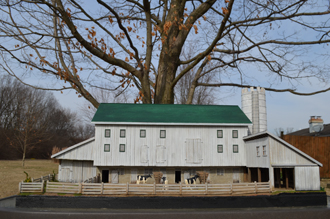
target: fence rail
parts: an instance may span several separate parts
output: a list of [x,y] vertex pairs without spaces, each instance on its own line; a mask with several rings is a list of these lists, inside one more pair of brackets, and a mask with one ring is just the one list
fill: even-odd
[[98,183],[73,183],[51,182],[47,182],[46,187],[46,192],[53,193],[77,193],[89,195],[103,194],[106,195],[184,195],[225,195],[248,194],[267,193],[271,192],[271,187],[270,182],[252,183],[219,184],[188,184],[190,185],[182,184],[128,184],[120,184]]
[[43,192],[44,186],[44,181],[40,181],[42,182],[27,182],[29,183],[21,182],[19,184],[19,191],[20,193],[27,192]]

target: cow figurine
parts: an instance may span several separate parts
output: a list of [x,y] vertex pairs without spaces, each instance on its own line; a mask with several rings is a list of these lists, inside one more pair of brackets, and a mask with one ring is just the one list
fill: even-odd
[[144,184],[145,184],[147,179],[150,178],[152,178],[151,174],[147,174],[149,175],[138,175],[137,178],[137,184],[140,184],[142,180],[143,185]]

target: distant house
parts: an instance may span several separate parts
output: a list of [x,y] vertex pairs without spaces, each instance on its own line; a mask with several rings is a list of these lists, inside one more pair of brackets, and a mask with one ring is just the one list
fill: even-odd
[[320,168],[320,178],[330,178],[330,124],[323,124],[323,121],[320,116],[311,116],[308,122],[309,124],[309,128],[307,128],[281,136],[282,139],[289,143],[293,145],[300,150],[317,160],[321,162],[324,166]]
[[[245,113],[237,106],[214,105],[210,106],[186,105],[123,104],[113,104],[101,103],[92,121],[95,125],[95,137],[73,146],[54,155],[52,157],[60,160],[59,171],[59,181],[79,182],[100,174],[103,183],[135,183],[138,175],[146,175],[161,171],[169,183],[179,183],[196,174],[197,170],[209,173],[207,183],[234,183],[250,181],[271,181],[272,187],[289,187],[301,190],[319,190],[319,168],[322,164],[285,142],[261,129],[266,129],[266,123],[255,113]],[[249,91],[245,90],[244,95],[252,101],[246,101],[243,108],[248,111],[252,109],[248,103],[258,103],[252,96],[248,96]],[[265,109],[257,112],[265,113]],[[265,114],[261,114],[261,118],[265,118]],[[281,174],[285,178],[279,178]],[[257,92],[263,91],[258,88]],[[252,125],[251,120],[256,122]],[[249,119],[250,114],[253,118]]]

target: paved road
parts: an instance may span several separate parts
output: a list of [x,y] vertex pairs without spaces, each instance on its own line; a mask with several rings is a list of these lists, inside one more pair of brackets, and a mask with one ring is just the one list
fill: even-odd
[[0,208],[0,219],[14,219],[19,218],[30,219],[54,219],[64,219],[68,218],[73,219],[85,219],[90,218],[99,219],[103,219],[119,218],[124,219],[128,218],[141,219],[167,219],[171,218],[190,219],[226,218],[231,219],[257,219],[268,219],[279,218],[283,219],[287,218],[294,219],[319,219],[317,218],[323,219],[330,218],[330,208],[324,208],[326,207],[319,208],[313,207],[315,208],[278,208],[256,209],[224,209],[220,210],[216,209],[200,209],[160,210],[138,210],[134,209],[118,210],[108,210],[104,209],[92,210],[81,210],[67,209],[63,210],[53,209],[24,209]]

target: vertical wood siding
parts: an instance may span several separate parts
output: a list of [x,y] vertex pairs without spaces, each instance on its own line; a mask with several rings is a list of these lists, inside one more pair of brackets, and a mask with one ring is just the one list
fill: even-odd
[[66,160],[62,160],[60,165],[59,166],[59,170],[58,177],[59,181],[66,182],[73,182],[78,183],[76,182],[81,182],[89,178],[96,176],[96,167],[93,166],[93,162],[91,161],[80,161]]
[[294,165],[292,166],[301,165],[316,165],[315,163],[309,160],[291,149],[287,147],[278,141],[274,140],[273,138],[269,138],[270,152],[270,164],[273,165]]
[[87,143],[69,151],[65,153],[60,155],[61,156],[56,157],[56,159],[77,160],[87,160],[92,161],[93,159],[94,147],[95,141],[91,141]]
[[[94,166],[165,166],[196,166],[246,166],[246,160],[244,143],[242,137],[247,135],[247,127],[220,127],[166,126],[127,126],[97,125],[95,135],[95,144],[93,156]],[[196,144],[196,154],[194,154],[192,159],[196,160],[196,162],[187,162],[187,141],[192,138]],[[104,138],[105,129],[111,129],[111,138]],[[126,129],[126,138],[120,138],[119,136],[120,129]],[[223,153],[217,153],[217,144],[223,144]],[[125,152],[119,152],[119,144],[125,144],[126,148]],[[140,135],[140,129],[146,130],[146,137],[141,139]],[[166,130],[166,138],[160,138],[160,130]],[[223,138],[217,138],[217,130],[223,130]],[[232,130],[238,130],[238,138],[232,138]],[[110,144],[110,152],[104,152],[104,144]],[[233,145],[238,145],[239,149],[239,153],[233,153]],[[160,161],[163,156],[162,163]]]
[[[257,139],[245,142],[246,152],[247,167],[252,167],[269,168],[270,165],[269,156],[270,158],[269,147],[268,141],[269,142],[268,137],[264,137],[264,138]],[[266,156],[263,155],[263,146],[266,146]],[[259,156],[257,156],[257,152],[256,147],[259,146]]]
[[285,135],[284,134],[283,139],[284,140],[297,148],[323,164],[323,167],[320,167],[320,177],[323,178],[330,178],[330,137],[301,136]]
[[319,168],[318,166],[314,167],[306,166],[304,167],[295,167],[295,189],[298,190],[320,190],[320,179]]

